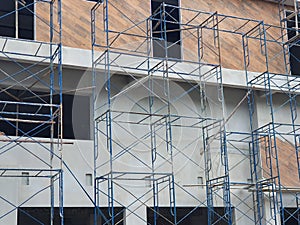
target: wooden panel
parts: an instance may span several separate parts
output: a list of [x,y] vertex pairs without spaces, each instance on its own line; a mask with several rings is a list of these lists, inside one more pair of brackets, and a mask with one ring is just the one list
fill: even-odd
[[[193,1],[187,0],[181,0],[181,6],[188,8],[212,12],[218,11],[220,13],[228,15],[250,18],[258,20],[263,20],[267,23],[272,24],[279,25],[278,10],[277,4],[256,0],[249,0],[245,1],[239,0],[216,0],[212,1],[202,0],[197,0]],[[63,45],[78,48],[91,49],[90,16],[90,10],[95,3],[82,0],[64,0],[62,6],[63,12]],[[110,10],[109,25],[111,30],[123,31],[129,28],[134,24],[144,20],[150,16],[150,0],[110,0]],[[222,60],[222,65],[227,68],[236,69],[244,69],[243,56],[241,37],[235,36],[230,34],[220,33]],[[250,59],[251,63],[249,67],[250,71],[255,71],[264,72],[266,69],[264,56],[261,52],[259,44],[255,42],[250,50]],[[120,35],[112,46],[116,47],[123,46],[134,49],[140,46],[141,50],[146,51],[145,38],[131,37],[124,35]],[[183,55],[184,59],[192,59],[197,56],[197,40],[187,33],[182,31],[183,45]],[[280,45],[274,45],[269,48],[270,55],[272,55],[269,69],[273,72],[283,72],[282,61],[283,55],[277,55],[281,50]],[[211,36],[207,35],[207,46],[203,60],[210,63],[217,63],[218,60],[214,53],[210,50],[213,46]],[[49,39],[48,30],[44,23],[37,19],[37,39],[45,41]],[[37,10],[37,15],[44,20],[48,22],[49,11],[42,3],[38,3]],[[99,14],[97,18],[99,43],[105,43],[104,33],[99,30],[103,28],[102,18]],[[128,32],[145,36],[146,28],[146,21]],[[240,22],[233,20],[229,22],[225,22],[220,26],[227,27],[225,26],[238,27]],[[194,15],[182,12],[182,21],[186,20]],[[278,30],[270,31],[269,35],[274,36],[279,36]],[[109,38],[114,39],[117,35],[111,34]]]
[[259,20],[263,20],[267,23],[279,25],[277,4],[267,2],[258,0],[228,0],[224,1],[220,0],[209,1],[205,0],[190,1],[186,1],[182,0],[181,6],[212,12],[216,11],[223,14],[241,17],[254,19]]
[[[90,10],[94,4],[94,3],[87,2],[82,0],[68,0],[66,1],[62,1],[62,10],[63,24],[62,28],[63,30],[63,45],[72,47],[81,48],[90,48],[91,44],[90,23]],[[36,22],[36,36],[37,40],[45,41],[49,41],[49,27],[46,25],[49,24],[49,5],[41,2],[36,5],[37,15],[43,20],[37,19]],[[54,18],[54,24],[56,29],[58,29],[58,23],[57,18]]]
[[[300,187],[300,182],[298,176],[298,169],[295,148],[291,143],[281,140],[277,138],[276,141],[277,148],[278,154],[278,160],[279,168],[281,183],[284,187]],[[267,160],[268,153],[264,150],[265,143],[262,143],[261,153],[262,167],[264,171],[263,172],[263,177],[267,178],[271,178],[269,173],[270,169],[269,163]],[[271,167],[274,173],[277,173],[276,160],[273,156],[272,154],[272,167]]]

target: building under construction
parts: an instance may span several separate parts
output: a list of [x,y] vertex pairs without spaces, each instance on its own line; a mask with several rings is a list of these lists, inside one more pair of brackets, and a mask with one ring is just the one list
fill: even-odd
[[182,225],[300,225],[300,120],[298,116],[300,92],[300,0],[214,0],[71,0],[0,0],[0,225],[44,225]]

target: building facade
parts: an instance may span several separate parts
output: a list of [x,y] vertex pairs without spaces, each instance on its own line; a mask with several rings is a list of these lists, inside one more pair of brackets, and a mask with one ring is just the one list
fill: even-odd
[[299,95],[299,12],[298,1],[274,1],[234,0],[230,1],[124,0],[85,1],[79,0],[1,0],[0,5],[0,130],[0,205],[0,224],[69,224],[212,224],[295,225],[300,223],[300,155],[298,105]]

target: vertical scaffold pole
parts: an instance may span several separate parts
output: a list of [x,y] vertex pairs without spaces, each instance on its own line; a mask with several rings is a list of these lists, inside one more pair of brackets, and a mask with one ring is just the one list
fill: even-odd
[[[51,121],[53,118],[53,105],[52,107],[53,101],[54,81],[54,65],[53,59],[54,61],[53,52],[53,45],[54,31],[53,33],[54,25],[53,17],[54,9],[54,3],[52,0],[49,5],[50,7],[50,91],[49,95],[51,108],[50,106],[50,115]],[[54,223],[54,180],[53,175],[51,170],[50,175],[51,173],[50,186],[50,200],[51,204],[50,215],[50,224],[53,225]],[[53,168],[53,162],[54,146],[53,142],[54,138],[54,123],[51,124],[50,133],[50,170],[54,169]]]

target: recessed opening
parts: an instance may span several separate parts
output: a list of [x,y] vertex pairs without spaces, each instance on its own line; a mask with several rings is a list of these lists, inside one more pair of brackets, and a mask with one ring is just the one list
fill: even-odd
[[[38,225],[42,224],[46,225],[50,225],[50,217],[51,207],[19,207],[17,217],[17,225]],[[95,225],[94,221],[95,209],[94,207],[64,207],[64,225]],[[96,224],[98,225],[111,224],[111,219],[107,207],[100,207],[101,213],[97,216],[97,220]],[[114,219],[115,223],[121,225],[125,224],[124,217],[125,219],[125,209],[121,207],[114,207],[114,211],[115,217]],[[60,222],[61,218],[60,217],[59,208],[55,207],[54,210],[54,224],[61,224]],[[99,215],[102,214],[102,216]]]
[[[151,0],[152,25],[153,51],[153,57],[168,58],[181,59],[181,42],[180,21],[179,0]],[[163,1],[166,5],[164,11],[162,5]]]
[[[24,105],[12,104],[6,106],[4,102],[0,106],[2,108],[2,112],[0,112],[0,116],[8,119],[0,121],[1,132],[6,135],[11,136],[18,136],[29,135],[33,137],[41,137],[48,138],[50,137],[51,125],[50,123],[32,123],[24,122],[30,120],[38,121],[42,120],[45,121],[44,117],[38,115],[50,115],[49,107],[42,107],[22,104]],[[67,94],[63,94],[63,139],[75,139],[90,140],[90,96],[83,96]],[[50,102],[49,93],[45,92],[28,91],[11,89],[4,92],[0,93],[0,97],[2,101],[10,101],[14,102],[18,99],[23,102],[34,103],[41,103]],[[56,117],[54,128],[54,137],[57,137],[58,125]],[[59,104],[59,95],[53,95],[53,104]],[[17,113],[10,113],[12,112],[19,112]]]
[[[199,225],[199,224],[204,225],[208,224],[208,207],[176,207],[176,215],[177,221],[181,221],[180,224]],[[170,207],[159,207],[156,216],[154,216],[154,207],[147,207],[147,224],[154,224],[154,218],[156,218],[156,225],[172,225],[174,221],[174,217],[170,211]],[[214,207],[213,219],[212,224],[223,225],[228,224],[228,219],[225,213],[225,208],[221,207]],[[234,207],[232,210],[232,221],[234,221]]]
[[20,38],[34,40],[34,0],[27,0],[17,1],[17,5],[15,0],[0,0],[0,36]]
[[85,175],[85,181],[87,186],[92,186],[93,184],[93,179],[92,174],[88,173],[86,174]]
[[152,182],[150,174],[149,176],[146,176],[145,179],[145,187],[151,187],[152,185],[152,183],[150,182]]
[[23,0],[18,2],[18,22],[16,26],[18,29],[18,33],[16,37],[19,38],[33,40],[34,38],[34,3],[33,5],[34,0]]
[[197,183],[200,187],[202,190],[204,188],[203,177],[202,176],[198,176],[197,179]]
[[2,17],[2,19],[0,19],[0,35],[2,36],[11,37],[15,37],[15,32],[16,34],[15,27],[16,22],[15,17],[16,19],[15,12],[15,1],[9,0],[1,0],[0,3],[0,17]]
[[286,207],[282,210],[284,210],[283,216],[281,219],[281,224],[284,225],[295,225],[299,224],[300,216],[300,208],[294,207],[295,208],[290,207]]
[[22,185],[29,185],[29,172],[22,172]]
[[[300,75],[300,32],[299,27],[300,29],[300,23],[299,19],[300,19],[298,15],[296,15],[298,18],[298,26],[296,26],[296,20],[295,22],[296,17],[295,16],[291,16],[292,14],[292,12],[287,11],[286,14],[287,18],[289,18],[286,23],[287,23],[288,32],[289,46],[289,57],[291,74],[294,75]],[[298,29],[298,33],[297,35],[296,29]]]

